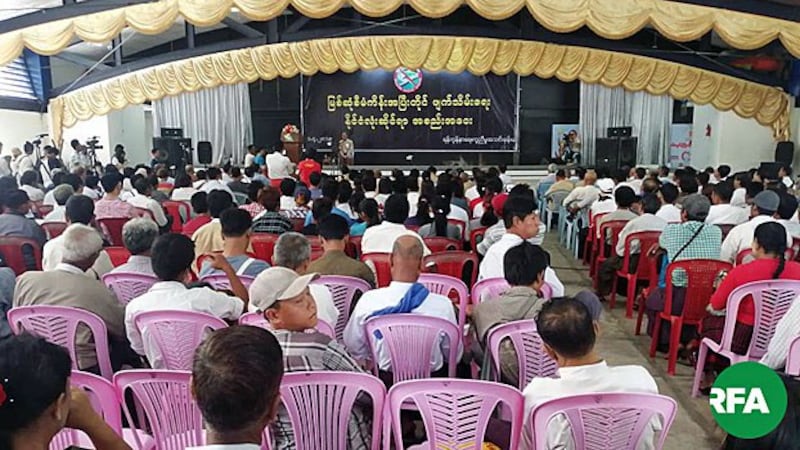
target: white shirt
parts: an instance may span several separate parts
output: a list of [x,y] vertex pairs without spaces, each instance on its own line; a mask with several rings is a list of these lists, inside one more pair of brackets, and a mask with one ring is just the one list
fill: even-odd
[[[410,283],[392,281],[388,287],[376,289],[365,292],[357,303],[343,333],[343,340],[348,353],[358,360],[372,359],[364,325],[373,313],[382,309],[397,305],[408,290],[413,285]],[[457,325],[457,321],[452,303],[448,298],[441,295],[431,293],[412,313],[427,316],[443,318]],[[431,367],[433,371],[441,369],[444,363],[444,355],[448,354],[451,343],[441,335],[439,348],[431,353]],[[390,355],[382,340],[378,340],[376,344],[376,351],[378,355],[378,367],[382,370],[391,370]],[[459,343],[458,359],[460,359],[462,350]]]
[[276,151],[267,155],[265,158],[266,164],[268,168],[268,178],[273,179],[281,179],[289,177],[291,174],[291,170],[292,164],[289,158]]
[[343,203],[336,202],[335,207],[339,209],[343,212],[347,214],[351,219],[356,220],[359,216],[355,213],[354,213],[351,207],[348,203]]
[[797,324],[800,324],[800,298],[796,298],[792,303],[785,315],[780,319],[776,326],[774,334],[768,345],[767,352],[762,358],[760,362],[769,367],[776,370],[784,368],[788,354],[790,345],[794,338],[800,335],[800,329]]
[[600,214],[605,214],[610,213],[617,210],[617,206],[613,198],[607,198],[604,200],[598,200],[591,204],[590,210],[592,217],[596,216]]
[[[764,215],[759,215],[746,222],[736,226],[732,229],[723,241],[720,254],[720,260],[731,262],[735,262],[738,253],[744,250],[751,248],[755,230],[758,225],[768,222],[778,222],[772,217]],[[785,229],[788,249],[792,246],[793,240],[788,230]]]
[[45,195],[41,189],[28,185],[20,185],[18,189],[25,191],[28,195],[30,201],[34,202],[38,202],[43,200]]
[[126,201],[133,206],[151,211],[155,220],[159,227],[164,227],[167,223],[167,219],[161,206],[157,201],[149,197],[142,195],[135,195]]
[[[504,278],[504,258],[505,254],[509,249],[518,245],[524,240],[518,235],[506,232],[500,240],[490,247],[480,265],[478,281],[489,278]],[[553,297],[560,297],[564,295],[565,289],[552,268],[547,267],[544,276],[544,280],[552,289]]]
[[44,196],[43,203],[45,205],[52,206],[56,206],[56,202],[54,196],[54,190],[52,189],[47,192],[46,192]]
[[[533,378],[523,392],[525,399],[525,420],[527,421],[533,408],[545,401],[584,393],[641,393],[658,394],[658,388],[654,379],[644,367],[632,365],[609,367],[604,360],[594,364],[580,366],[559,368],[557,372],[559,378]],[[562,414],[553,418],[548,427],[548,449],[576,450],[568,423]],[[651,426],[646,429],[636,448],[640,450],[653,448],[654,431],[661,429],[660,422],[656,416],[651,422]],[[523,448],[531,449],[533,443],[527,423],[523,428]]]
[[53,208],[53,210],[44,217],[44,222],[66,222],[66,205],[58,205]]
[[414,236],[422,242],[425,256],[431,253],[420,236],[415,232],[404,227],[404,225],[385,221],[380,224],[367,228],[362,238],[361,242],[362,254],[371,253],[391,253],[396,239],[402,236]]
[[[334,327],[335,327],[340,313],[335,304],[332,295],[329,290],[325,285],[315,284],[311,284],[309,287],[310,294],[315,300],[317,311],[317,318]],[[248,308],[248,312],[262,312],[261,305],[257,302],[250,301]]]
[[475,199],[479,197],[480,197],[477,187],[477,185],[474,185],[465,191],[465,198],[470,202]]
[[283,196],[283,194],[280,198],[280,210],[288,210],[293,209],[296,205],[296,203],[293,196]]
[[[484,256],[488,250],[492,245],[500,240],[506,233],[506,229],[503,221],[501,220],[495,224],[486,229],[483,239],[477,246],[477,252]],[[527,240],[529,242],[535,245],[542,245],[546,231],[546,223],[540,223],[539,232],[537,235]]]
[[746,202],[746,188],[738,188],[734,190],[730,203],[731,205],[744,208],[748,206]]
[[130,301],[125,308],[125,321],[126,333],[132,349],[138,354],[146,356],[153,369],[163,369],[164,367],[160,354],[155,350],[155,346],[150,342],[144,343],[142,334],[135,326],[134,317],[140,313],[150,311],[174,310],[199,312],[209,314],[222,319],[235,320],[241,316],[245,304],[241,299],[224,294],[205,287],[188,289],[184,284],[176,281],[159,281],[152,286],[148,292]]
[[11,162],[11,166],[12,170],[14,170],[16,174],[20,176],[29,170],[34,170],[34,160],[32,155],[24,154],[15,160]]
[[659,210],[656,214],[656,216],[663,219],[669,223],[681,223],[681,209],[673,204],[663,204]]
[[222,190],[229,193],[232,199],[235,199],[234,195],[231,189],[223,181],[216,179],[211,180],[207,180],[200,188],[200,190],[209,193],[215,190]]
[[[419,196],[419,192],[407,192],[407,198],[409,205],[409,217],[415,217],[418,209]],[[452,209],[452,204],[451,207]]]
[[97,200],[103,196],[96,190],[87,187],[83,187],[82,194],[92,199],[93,200]]
[[508,186],[513,185],[513,180],[511,176],[507,174],[503,173],[499,175],[500,180],[502,181],[504,186]]
[[248,152],[245,156],[244,161],[244,167],[246,168],[252,166],[254,161],[255,155],[252,154]]
[[199,191],[193,187],[183,187],[181,188],[177,188],[172,191],[171,196],[171,200],[176,201],[190,201],[192,196]]
[[782,224],[793,238],[800,238],[800,223],[796,222],[797,221],[783,219],[779,219],[778,222]]
[[563,201],[563,206],[568,207],[574,204],[579,209],[583,209],[589,206],[599,198],[600,191],[593,185],[589,186],[583,186],[577,187],[571,191]]
[[[661,231],[666,227],[667,223],[664,219],[658,217],[652,214],[646,213],[636,218],[631,220],[627,223],[619,234],[618,241],[616,248],[616,252],[619,257],[624,257],[625,245],[625,241],[630,234],[638,232],[649,231]],[[632,254],[637,254],[641,252],[639,240],[632,240],[630,248]]]
[[738,225],[748,221],[750,213],[749,209],[730,205],[731,204],[717,204],[710,207],[709,213],[705,221],[706,224],[725,225]]
[[[42,252],[42,270],[47,271],[55,270],[58,265],[62,263],[64,245],[63,242],[63,234],[47,241],[44,246]],[[94,264],[85,274],[90,277],[99,279],[104,275],[110,272],[114,267],[107,253],[103,249],[100,253]]]
[[643,180],[638,178],[630,181],[627,184],[634,189],[634,191],[637,195],[641,195],[642,191]]
[[449,219],[454,219],[459,220],[463,222],[466,229],[462,229],[463,235],[469,241],[470,233],[470,219],[468,214],[466,210],[457,205],[451,204],[450,207],[451,210],[447,217]]

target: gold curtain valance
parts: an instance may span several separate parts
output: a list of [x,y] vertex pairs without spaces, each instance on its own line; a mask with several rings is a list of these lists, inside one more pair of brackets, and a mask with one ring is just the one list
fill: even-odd
[[555,77],[563,81],[579,80],[611,87],[621,86],[630,91],[646,91],[655,95],[669,95],[677,99],[687,99],[699,104],[710,104],[721,110],[731,110],[745,118],[753,118],[763,125],[772,127],[776,138],[787,138],[789,131],[789,97],[779,89],[680,64],[644,57],[589,48],[557,45],[538,42],[465,37],[403,36],[374,36],[316,40],[266,45],[230,51],[183,60],[134,72],[62,95],[50,101],[54,140],[59,143],[63,127],[69,127],[80,121],[134,104],[139,104],[166,96],[229,84],[266,80],[339,71],[352,72],[358,70],[393,69],[401,66],[435,71],[468,72],[478,75],[494,72],[501,75],[513,72],[522,76]]
[[447,16],[464,4],[486,19],[495,20],[506,19],[525,7],[538,22],[551,31],[567,34],[586,25],[603,38],[622,39],[630,36],[646,26],[652,26],[669,39],[683,42],[696,39],[713,29],[730,45],[739,49],[757,49],[778,38],[794,56],[800,57],[800,23],[723,9],[664,0],[162,0],[157,2],[131,6],[61,20],[0,34],[0,64],[6,64],[18,56],[25,47],[44,55],[53,55],[67,47],[76,37],[89,42],[108,42],[127,26],[143,34],[155,35],[164,32],[181,16],[194,25],[205,27],[218,24],[235,8],[249,20],[264,21],[277,17],[291,5],[302,15],[317,19],[328,17],[347,5],[370,17],[382,17],[388,15],[405,3],[425,17],[436,18]]

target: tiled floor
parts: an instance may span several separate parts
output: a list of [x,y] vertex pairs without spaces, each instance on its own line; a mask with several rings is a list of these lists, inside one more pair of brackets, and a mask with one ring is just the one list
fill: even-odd
[[[658,383],[660,392],[673,398],[678,402],[679,408],[677,416],[664,448],[668,450],[710,450],[718,448],[724,436],[723,432],[717,427],[711,415],[706,397],[695,399],[690,397],[693,369],[679,364],[675,376],[668,376],[666,372],[666,361],[661,353],[651,360],[648,356],[650,337],[634,335],[635,319],[626,319],[624,312],[625,297],[618,297],[617,306],[614,310],[609,310],[607,303],[601,320],[601,328],[598,346],[600,354],[612,365],[635,364],[644,366],[654,377]],[[544,248],[551,253],[551,264],[566,287],[568,296],[584,289],[591,289],[591,281],[588,276],[588,269],[558,244],[557,234],[551,233],[545,240]]]

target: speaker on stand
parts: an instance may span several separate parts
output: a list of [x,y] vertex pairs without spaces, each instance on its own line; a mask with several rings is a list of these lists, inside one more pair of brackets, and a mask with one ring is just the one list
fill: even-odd
[[775,161],[786,167],[791,167],[793,162],[794,156],[794,143],[790,141],[785,141],[777,143],[775,154]]
[[196,148],[197,155],[197,159],[199,164],[207,165],[212,164],[213,159],[212,144],[208,141],[199,141],[197,144],[197,150]]
[[618,144],[619,139],[613,138],[596,138],[595,143],[595,166],[598,168],[604,168],[608,170],[614,170],[619,167],[618,160],[619,155]]

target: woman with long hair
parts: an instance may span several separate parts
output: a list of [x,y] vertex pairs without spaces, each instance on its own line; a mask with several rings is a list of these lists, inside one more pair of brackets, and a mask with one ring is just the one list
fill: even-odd
[[442,195],[437,195],[433,200],[431,206],[433,214],[433,222],[421,226],[418,232],[421,237],[446,237],[459,240],[461,239],[461,232],[458,226],[449,224],[447,217],[450,213],[450,206],[449,197]]
[[353,224],[350,228],[350,236],[362,236],[367,228],[381,223],[381,220],[378,203],[375,199],[367,198],[360,202],[357,212],[359,213],[360,222]]

